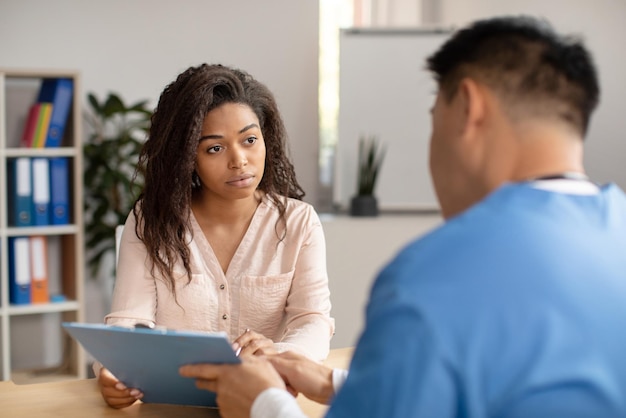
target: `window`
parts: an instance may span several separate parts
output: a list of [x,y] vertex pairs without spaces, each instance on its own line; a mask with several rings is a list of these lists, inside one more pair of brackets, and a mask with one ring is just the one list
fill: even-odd
[[319,45],[319,108],[320,142],[319,162],[320,204],[322,210],[332,210],[332,189],[334,161],[334,149],[337,141],[339,100],[339,28],[353,26],[353,0],[320,0]]

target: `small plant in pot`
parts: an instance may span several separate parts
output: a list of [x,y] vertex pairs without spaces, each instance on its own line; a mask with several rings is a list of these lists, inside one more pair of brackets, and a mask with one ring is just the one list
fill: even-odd
[[374,135],[369,137],[363,137],[359,138],[358,158],[357,195],[351,199],[350,212],[351,216],[377,216],[379,212],[377,199],[374,194],[375,187],[382,163],[385,155],[386,149]]

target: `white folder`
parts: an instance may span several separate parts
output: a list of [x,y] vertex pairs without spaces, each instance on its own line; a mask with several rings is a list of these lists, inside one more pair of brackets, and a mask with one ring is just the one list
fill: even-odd
[[33,224],[36,225],[49,225],[50,189],[49,164],[48,158],[35,158],[32,160],[33,180],[33,205],[34,209]]

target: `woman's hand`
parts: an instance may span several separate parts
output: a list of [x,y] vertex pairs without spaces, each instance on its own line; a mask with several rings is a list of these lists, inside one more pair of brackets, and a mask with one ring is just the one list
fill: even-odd
[[270,363],[283,379],[289,392],[293,394],[301,393],[308,398],[316,402],[324,404],[329,404],[334,394],[332,377],[333,373],[332,369],[320,363],[311,360],[303,355],[291,352],[284,352],[277,355],[267,357],[268,362]]
[[264,336],[249,329],[245,329],[247,330],[233,342],[233,349],[237,352],[241,347],[240,356],[247,355],[269,355],[278,353],[272,340]]
[[133,404],[137,400],[143,398],[143,393],[136,389],[132,388],[128,388],[121,382],[106,368],[102,368],[98,376],[98,383],[102,395],[106,403],[113,408],[119,409],[127,407]]

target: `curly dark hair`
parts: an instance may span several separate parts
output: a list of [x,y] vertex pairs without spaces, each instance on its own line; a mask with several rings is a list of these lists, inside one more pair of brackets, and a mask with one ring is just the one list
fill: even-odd
[[577,37],[557,35],[547,21],[529,16],[505,16],[480,20],[454,34],[437,52],[427,59],[427,67],[434,74],[445,97],[450,100],[454,95],[462,78],[474,77],[494,89],[504,101],[511,116],[532,112],[543,115],[553,115],[568,123],[585,137],[591,115],[599,101],[599,83],[596,69],[590,54]]
[[[176,297],[173,267],[180,259],[191,280],[190,253],[186,239],[187,233],[191,234],[190,218],[192,195],[198,191],[193,186],[192,178],[203,122],[208,112],[226,103],[244,104],[250,107],[258,117],[266,148],[265,171],[258,187],[279,209],[279,222],[285,225],[286,197],[301,200],[305,193],[297,182],[293,166],[287,155],[287,136],[283,121],[273,95],[267,87],[242,70],[219,65],[202,64],[184,71],[164,89],[152,117],[149,134],[140,154],[136,173],[142,173],[145,179],[145,185],[132,210],[137,219],[136,234],[146,246],[153,275],[156,267]],[[281,241],[287,232],[283,229]],[[278,224],[274,227],[278,235]]]

